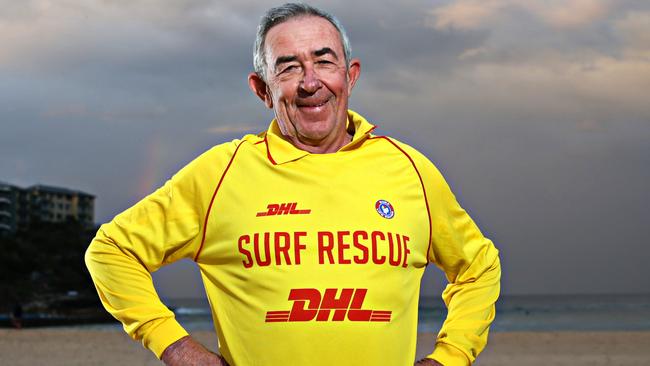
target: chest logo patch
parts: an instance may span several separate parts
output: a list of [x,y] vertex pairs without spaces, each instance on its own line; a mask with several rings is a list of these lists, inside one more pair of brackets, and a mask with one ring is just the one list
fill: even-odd
[[385,200],[378,200],[375,204],[375,208],[378,213],[383,217],[387,219],[390,219],[394,217],[395,213],[392,204]]
[[290,203],[272,204],[268,204],[266,211],[259,212],[255,215],[258,217],[266,216],[287,215],[295,215],[310,214],[312,209],[297,209],[297,202],[288,202]]

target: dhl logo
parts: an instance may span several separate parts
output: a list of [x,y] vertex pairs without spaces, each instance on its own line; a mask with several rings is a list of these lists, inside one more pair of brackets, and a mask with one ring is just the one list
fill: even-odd
[[334,288],[327,288],[322,296],[319,290],[311,288],[303,288],[301,289],[291,289],[288,300],[293,301],[293,308],[289,311],[267,311],[265,322],[305,322],[315,320],[321,322],[329,321],[331,315],[331,321],[342,321],[346,320],[360,322],[390,322],[392,311],[362,309],[363,303],[368,289],[362,289],[342,288],[338,298],[336,297],[338,290]]
[[257,217],[264,216],[287,215],[308,214],[312,211],[309,209],[304,209],[300,210],[296,209],[297,205],[297,202],[291,202],[293,203],[271,204],[267,205],[267,211],[259,212],[256,215]]

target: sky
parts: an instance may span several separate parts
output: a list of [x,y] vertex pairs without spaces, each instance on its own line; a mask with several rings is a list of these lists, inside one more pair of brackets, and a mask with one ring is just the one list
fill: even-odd
[[[379,127],[377,133],[390,135],[419,149],[437,165],[468,212],[500,250],[503,271],[502,290],[505,294],[650,293],[650,64],[650,1],[576,0],[336,1],[312,2],[340,18],[350,37],[353,56],[361,59],[361,75],[349,105]],[[193,158],[214,145],[265,129],[273,115],[248,89],[246,78],[252,67],[252,47],[257,23],[266,9],[281,4],[267,1],[149,0],[24,0],[0,0],[0,180],[22,186],[40,183],[77,189],[96,195],[96,222],[103,223],[147,195]],[[192,262],[180,262],[155,274],[160,294],[165,297],[204,296]],[[432,266],[424,277],[423,293],[436,296],[444,286],[443,275]]]

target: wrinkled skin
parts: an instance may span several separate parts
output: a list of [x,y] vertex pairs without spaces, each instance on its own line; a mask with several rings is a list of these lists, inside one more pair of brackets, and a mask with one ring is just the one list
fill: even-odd
[[266,36],[265,51],[267,66],[265,79],[252,72],[248,79],[250,88],[268,107],[273,109],[283,135],[298,148],[314,153],[326,153],[335,152],[351,140],[346,130],[348,99],[360,73],[360,61],[352,58],[347,68],[343,48],[338,31],[329,21],[319,17],[306,16],[289,20],[270,29]]

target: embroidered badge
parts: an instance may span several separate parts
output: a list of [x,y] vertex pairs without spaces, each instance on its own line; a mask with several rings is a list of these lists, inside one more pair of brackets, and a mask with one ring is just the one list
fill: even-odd
[[387,219],[390,219],[394,217],[395,213],[395,212],[392,206],[388,201],[384,200],[378,200],[375,205],[376,211],[383,217]]

